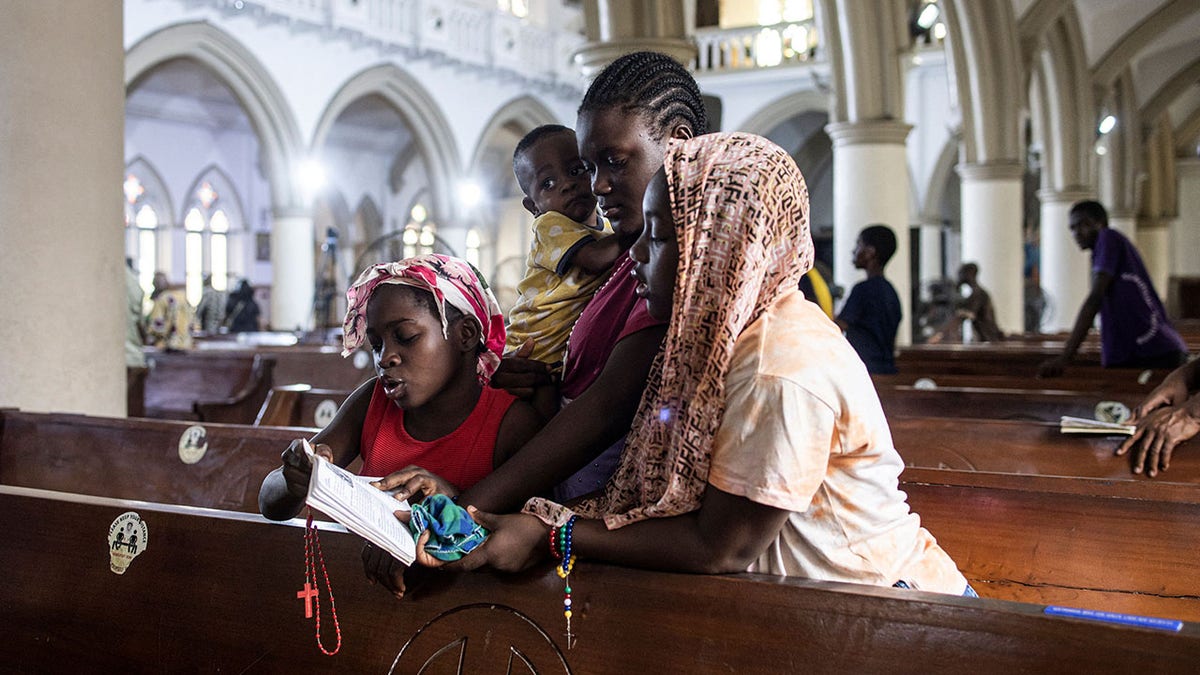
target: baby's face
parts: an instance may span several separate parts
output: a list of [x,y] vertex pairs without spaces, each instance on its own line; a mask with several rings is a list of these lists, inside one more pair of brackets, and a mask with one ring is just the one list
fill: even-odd
[[591,223],[596,211],[596,200],[590,190],[590,177],[580,156],[573,133],[562,132],[543,138],[526,151],[521,167],[528,181],[527,198],[533,204],[536,216],[550,211],[556,211],[578,222]]

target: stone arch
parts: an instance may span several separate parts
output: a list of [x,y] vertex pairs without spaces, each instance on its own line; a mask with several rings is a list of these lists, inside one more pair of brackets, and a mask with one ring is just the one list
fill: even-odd
[[1152,12],[1115,42],[1101,58],[1092,70],[1093,81],[1101,88],[1109,87],[1121,76],[1121,72],[1128,66],[1135,56],[1165,31],[1189,17],[1195,10],[1195,0],[1170,0]]
[[1094,106],[1088,68],[1078,17],[1073,7],[1068,7],[1045,33],[1045,48],[1036,55],[1031,65],[1037,72],[1037,82],[1043,95],[1028,97],[1031,102],[1036,101],[1038,109],[1030,112],[1038,117],[1042,135],[1042,186],[1060,191],[1081,189],[1091,183],[1091,147],[1094,131]]
[[1175,128],[1173,135],[1176,142],[1176,155],[1181,156],[1195,156],[1197,144],[1200,144],[1200,107],[1196,107],[1184,121]]
[[1170,104],[1200,79],[1200,58],[1198,56],[1174,74],[1148,98],[1139,111],[1139,118],[1147,123],[1151,123],[1162,115]]
[[1011,2],[979,3],[960,0],[948,0],[941,3],[946,14],[948,53],[951,71],[957,88],[962,117],[963,163],[967,165],[1001,163],[1019,163],[1021,159],[1020,111],[1025,102],[1020,56],[1018,52],[1016,20]]
[[480,134],[470,161],[468,171],[472,173],[477,170],[490,138],[506,125],[514,124],[527,133],[541,125],[558,123],[556,116],[543,104],[531,96],[522,96],[506,103],[493,115]]
[[292,169],[299,155],[302,145],[294,116],[280,89],[260,62],[237,40],[207,22],[193,22],[168,27],[147,36],[131,47],[125,56],[125,84],[128,92],[159,65],[174,59],[185,58],[197,61],[212,71],[216,77],[230,89],[241,104],[257,135],[262,148],[265,174],[271,188],[273,207],[277,213],[299,208],[299,196],[291,179]]
[[453,133],[436,102],[416,79],[393,64],[381,64],[367,69],[350,78],[329,101],[316,127],[310,148],[313,153],[324,145],[326,137],[339,115],[354,102],[366,96],[376,95],[384,99],[394,108],[411,131],[416,144],[427,163],[434,192],[434,208],[440,219],[446,220],[460,217],[456,200],[452,199],[454,181],[459,174],[458,154]]
[[831,100],[828,94],[817,91],[807,90],[792,93],[779,98],[765,105],[739,125],[739,130],[764,136],[783,123],[800,113],[813,110],[829,113],[832,120]]
[[941,151],[930,175],[929,182],[924,193],[925,199],[918,211],[918,218],[919,222],[930,224],[942,224],[944,219],[942,207],[947,187],[951,181],[959,179],[955,169],[958,163],[960,138],[956,135],[948,138]]

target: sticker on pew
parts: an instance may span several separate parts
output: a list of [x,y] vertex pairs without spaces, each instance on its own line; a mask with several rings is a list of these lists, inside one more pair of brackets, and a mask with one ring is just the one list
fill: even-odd
[[360,370],[364,370],[371,365],[371,356],[366,351],[360,350],[354,354],[353,361],[354,367]]
[[319,428],[324,428],[331,422],[338,409],[338,405],[333,399],[324,399],[317,406],[314,413],[314,425]]
[[108,537],[108,546],[110,558],[110,568],[113,573],[120,575],[124,574],[134,558],[146,549],[148,545],[148,528],[137,512],[125,512],[116,518],[110,526]]
[[207,450],[207,433],[205,427],[198,425],[194,425],[187,428],[180,437],[178,451],[181,461],[186,464],[195,464],[203,458]]
[[1096,621],[1178,632],[1183,628],[1183,622],[1179,620],[1092,610],[1062,606],[1046,606],[1044,612],[1049,615],[1060,616]]

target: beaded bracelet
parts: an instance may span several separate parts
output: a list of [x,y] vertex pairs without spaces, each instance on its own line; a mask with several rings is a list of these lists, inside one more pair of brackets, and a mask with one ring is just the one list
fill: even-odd
[[576,558],[572,551],[573,528],[578,516],[571,516],[563,526],[551,530],[551,549],[562,561],[556,568],[557,575],[563,579],[565,584],[563,605],[567,631],[567,648],[571,649],[573,645],[573,635],[571,630],[572,606],[572,591],[569,578],[575,564]]

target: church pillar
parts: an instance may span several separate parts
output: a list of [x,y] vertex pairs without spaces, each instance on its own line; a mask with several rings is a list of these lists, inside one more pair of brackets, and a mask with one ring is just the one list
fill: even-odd
[[1149,275],[1156,291],[1165,303],[1168,286],[1171,254],[1169,248],[1169,232],[1167,226],[1139,227],[1135,244],[1138,248]]
[[1023,167],[1017,163],[998,162],[983,164],[961,164],[956,168],[961,177],[961,250],[963,262],[978,263],[980,284],[990,293],[996,312],[998,326],[1005,332],[1019,332],[1024,327],[1023,296]]
[[1069,212],[1073,203],[1094,197],[1086,191],[1060,191],[1042,188],[1037,194],[1040,201],[1040,273],[1041,285],[1047,296],[1047,310],[1042,323],[1042,330],[1046,332],[1070,331],[1079,310],[1090,289],[1090,253],[1080,249],[1074,240],[1069,228]]
[[922,285],[941,279],[948,274],[955,274],[958,270],[943,270],[942,236],[943,226],[939,224],[930,224],[924,223],[919,226],[919,269],[916,275]]
[[587,43],[576,53],[575,58],[585,79],[590,80],[606,65],[626,53],[645,50],[666,53],[687,66],[695,58],[696,49],[691,37],[695,27],[695,15],[694,2],[687,0],[584,0],[583,5]]
[[124,90],[123,14],[121,4],[105,0],[43,0],[5,4],[0,25],[0,148],[0,305],[9,311],[0,328],[0,405],[35,411],[56,411],[118,417],[126,414],[124,344],[127,316],[120,193],[123,166]]
[[1108,211],[1110,227],[1120,232],[1132,241],[1136,242],[1138,235],[1137,221],[1136,214],[1125,210]]
[[287,211],[275,214],[272,226],[270,247],[272,272],[271,311],[271,328],[275,330],[306,330],[312,327],[315,274],[315,245],[312,215],[307,211]]
[[854,247],[859,232],[870,224],[886,224],[896,233],[897,250],[885,270],[885,275],[895,288],[902,304],[902,320],[897,335],[897,346],[911,344],[912,306],[911,300],[912,274],[910,260],[909,207],[909,185],[905,141],[912,125],[888,120],[831,123],[825,129],[833,141],[834,231],[834,281],[848,290],[864,277],[852,265]]
[[[1179,203],[1178,216],[1170,222],[1168,238],[1171,256],[1169,268],[1170,276],[1185,277],[1200,277],[1200,258],[1197,254],[1200,250],[1200,158],[1192,157],[1176,159],[1176,173],[1179,186],[1177,192]],[[1166,293],[1168,289],[1158,288],[1160,293]]]

